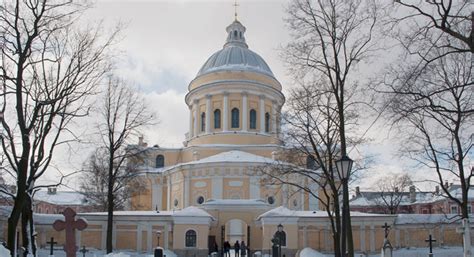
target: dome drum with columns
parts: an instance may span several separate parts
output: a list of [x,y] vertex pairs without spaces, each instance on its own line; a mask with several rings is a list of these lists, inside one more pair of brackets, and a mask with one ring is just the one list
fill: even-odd
[[264,60],[257,54],[249,49],[245,41],[245,28],[239,21],[235,21],[227,28],[228,36],[223,48],[212,55],[201,68],[197,76],[189,85],[189,92],[185,99],[190,111],[189,122],[189,131],[186,137],[186,146],[208,144],[279,144],[278,136],[280,123],[278,115],[285,100],[281,90],[281,86]]

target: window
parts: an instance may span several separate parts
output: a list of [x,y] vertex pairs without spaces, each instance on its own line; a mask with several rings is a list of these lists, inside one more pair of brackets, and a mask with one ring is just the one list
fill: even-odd
[[199,196],[197,199],[197,203],[199,204],[203,204],[205,199],[204,198],[203,196]]
[[454,205],[451,205],[450,209],[451,207],[450,213],[453,214],[458,214],[458,206]]
[[160,168],[164,167],[164,156],[162,155],[158,155],[156,158],[156,168]]
[[267,134],[270,130],[270,115],[267,111],[267,113],[265,113],[265,131]]
[[267,199],[267,202],[271,205],[273,205],[275,202],[275,200],[273,196],[269,196]]
[[467,206],[468,212],[470,215],[472,212],[472,206],[470,205]]
[[194,230],[189,230],[186,232],[185,239],[185,247],[196,247],[197,238],[196,233]]
[[239,128],[240,124],[239,126],[239,109],[235,108],[233,108],[231,112],[231,116],[232,120],[231,118],[232,124],[231,124],[232,126],[230,127],[235,128]]
[[278,238],[279,241],[281,246],[284,247],[286,246],[286,233],[283,231],[278,231],[276,232],[274,237],[277,238]]
[[214,112],[214,128],[216,129],[220,129],[221,127],[221,113],[219,109],[216,109]]
[[250,112],[250,129],[256,129],[256,125],[257,123],[256,121],[257,115],[256,111],[253,109],[251,109]]
[[201,115],[201,131],[205,131],[205,114],[204,111]]
[[306,159],[306,168],[309,169],[313,169],[313,171],[316,167],[316,163],[314,157],[312,155],[308,155]]

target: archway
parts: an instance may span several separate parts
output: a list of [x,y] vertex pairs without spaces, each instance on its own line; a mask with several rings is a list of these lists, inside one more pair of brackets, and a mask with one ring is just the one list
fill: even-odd
[[248,246],[250,242],[249,241],[249,228],[248,224],[244,221],[240,219],[230,219],[225,223],[225,227],[224,240],[225,241],[229,242],[231,246],[230,256],[232,257],[236,256],[240,256],[240,252],[239,255],[235,255],[234,247],[237,241],[238,241],[240,246],[242,242],[245,242],[245,245]]

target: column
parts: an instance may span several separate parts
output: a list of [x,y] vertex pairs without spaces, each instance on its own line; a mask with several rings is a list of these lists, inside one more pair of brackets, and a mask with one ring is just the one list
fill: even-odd
[[106,245],[107,231],[106,233],[107,229],[107,222],[105,221],[106,222],[102,222],[101,227],[101,249],[104,250],[106,249]]
[[366,233],[365,229],[365,225],[361,224],[363,225],[360,225],[360,248],[362,252],[365,252],[366,248],[366,241],[365,237]]
[[271,133],[275,135],[276,135],[277,131],[277,105],[276,101],[272,101],[272,106],[271,123]]
[[193,102],[194,106],[194,136],[198,136],[199,132],[199,123],[198,125],[199,117],[199,108],[198,103],[199,105],[199,100],[195,99]]
[[248,129],[248,95],[246,91],[242,92],[242,131],[247,131]]
[[171,177],[170,174],[167,178],[167,210],[171,210]]
[[370,250],[371,252],[375,252],[375,229],[374,225],[371,225],[370,228]]
[[211,95],[207,94],[209,95],[206,95],[206,104],[205,129],[205,130],[208,135],[211,131],[211,99]]
[[147,252],[152,252],[153,247],[154,248],[152,244],[152,237],[153,235],[152,230],[152,226],[153,225],[149,224],[147,226]]
[[260,199],[260,183],[259,178],[255,176],[251,176],[249,180],[250,180],[249,191],[250,189],[250,198],[253,199]]
[[215,199],[223,199],[223,178],[220,176],[214,175],[212,178],[212,198]]
[[308,239],[307,232],[307,228],[306,224],[303,228],[303,248],[304,248],[308,247]]
[[189,178],[187,175],[184,179],[184,188],[183,192],[184,196],[184,201],[183,208],[185,208],[189,206],[189,194],[190,196],[189,189],[189,185],[190,183]]
[[265,97],[264,95],[260,95],[259,103],[260,109],[260,133],[265,133],[265,104],[264,99],[265,101]]
[[164,244],[163,248],[166,250],[168,249],[169,245],[169,234],[168,223],[165,223],[164,228]]
[[137,235],[136,248],[137,252],[139,252],[143,249],[141,249],[142,245],[142,227],[141,225],[137,225]]
[[224,132],[228,131],[229,119],[228,120],[229,112],[229,107],[228,92],[224,92],[223,95],[224,95],[223,102],[224,100],[223,107],[223,130]]
[[158,208],[158,210],[161,210],[162,208],[162,185],[157,183],[158,182],[154,179],[152,179],[152,208]]
[[193,129],[193,113],[192,106],[193,105],[189,106],[189,130],[188,139],[190,139],[194,136]]

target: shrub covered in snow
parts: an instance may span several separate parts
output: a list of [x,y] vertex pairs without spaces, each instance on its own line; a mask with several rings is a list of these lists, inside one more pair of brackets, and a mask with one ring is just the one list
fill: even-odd
[[326,256],[317,251],[312,249],[313,248],[305,248],[299,252],[299,257],[324,257]]

